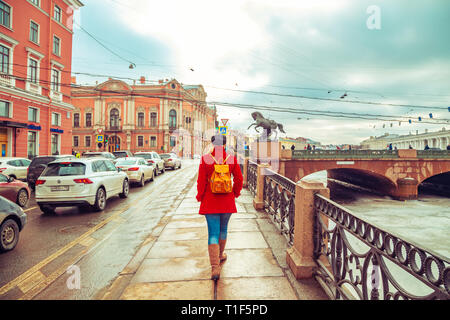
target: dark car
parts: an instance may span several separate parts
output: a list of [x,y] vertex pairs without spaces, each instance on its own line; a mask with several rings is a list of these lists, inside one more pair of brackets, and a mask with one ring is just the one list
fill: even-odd
[[122,150],[120,151],[116,151],[112,153],[118,158],[131,157],[133,157],[133,153],[130,151],[126,150]]
[[9,251],[15,248],[19,240],[19,232],[22,231],[27,221],[27,216],[21,207],[5,198],[0,195],[0,251]]
[[57,159],[66,158],[75,158],[75,156],[71,155],[52,155],[50,156],[37,156],[33,158],[28,168],[27,175],[27,181],[29,186],[33,191],[35,188],[35,182],[47,166],[47,164]]
[[17,204],[22,207],[25,207],[28,202],[30,195],[30,190],[27,183],[14,179],[14,177],[9,177],[3,174],[0,174],[0,195]]

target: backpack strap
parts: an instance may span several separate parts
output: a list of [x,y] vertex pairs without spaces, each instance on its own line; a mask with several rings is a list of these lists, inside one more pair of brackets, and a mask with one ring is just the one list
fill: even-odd
[[[218,162],[212,154],[212,151],[210,154],[213,159],[214,160],[216,164],[220,164]],[[229,154],[225,159],[222,164],[225,164],[227,160],[230,156]]]

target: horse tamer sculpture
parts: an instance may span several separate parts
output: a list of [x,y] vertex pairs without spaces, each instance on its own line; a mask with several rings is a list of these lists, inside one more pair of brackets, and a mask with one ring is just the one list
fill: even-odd
[[[256,121],[247,128],[249,129],[253,126],[255,126],[255,130],[259,133],[260,132],[256,129],[259,127],[263,128],[265,130],[266,134],[267,135],[261,134],[261,138],[265,137],[268,141],[269,140],[272,133],[272,130],[274,130],[278,128],[282,133],[286,133],[283,128],[283,125],[272,120],[264,118],[264,116],[259,112],[254,112],[251,114],[252,118]],[[277,134],[277,131],[274,132]]]

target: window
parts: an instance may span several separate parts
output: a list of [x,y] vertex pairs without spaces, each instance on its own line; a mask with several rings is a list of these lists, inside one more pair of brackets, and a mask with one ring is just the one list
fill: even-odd
[[177,120],[176,117],[177,115],[175,110],[173,108],[169,113],[169,129],[175,129],[177,124]]
[[28,131],[28,141],[27,139],[28,147],[28,158],[30,159],[34,158],[37,154],[37,132],[32,131]]
[[9,74],[10,49],[2,45],[0,45],[0,64],[1,62],[0,68],[0,72],[3,73]]
[[79,145],[79,138],[78,136],[74,136],[73,139],[73,145],[74,147],[78,147]]
[[91,136],[85,136],[85,145],[86,147],[90,147],[91,145]]
[[157,114],[156,112],[152,112],[150,115],[150,126],[152,127],[156,127],[157,125]]
[[61,22],[61,8],[59,6],[55,5],[54,10],[54,19],[59,22]]
[[91,127],[92,125],[92,114],[90,113],[86,113],[85,116],[85,126],[87,127]]
[[3,117],[9,117],[10,113],[10,103],[5,101],[0,101],[0,116]]
[[74,119],[74,123],[73,125],[75,128],[79,128],[80,126],[80,115],[79,113],[75,113],[73,119]]
[[51,137],[51,147],[52,155],[59,155],[59,135],[57,134],[52,134]]
[[58,70],[54,69],[52,69],[52,75],[51,86],[53,91],[55,91],[59,92],[59,80],[60,72]]
[[30,21],[30,36],[29,40],[37,44],[39,43],[39,25],[36,23],[32,21]]
[[144,127],[144,114],[143,112],[139,112],[138,115],[138,127]]
[[113,128],[118,128],[119,126],[119,110],[115,108],[113,108],[110,112],[110,127]]
[[155,136],[151,136],[150,141],[150,147],[154,147],[158,146],[156,144],[156,138]]
[[11,27],[11,10],[10,6],[5,3],[5,2],[0,0],[0,24],[9,28]]
[[59,38],[56,36],[54,36],[53,39],[53,54],[58,55],[59,57],[60,53],[60,38]]
[[172,147],[176,146],[176,137],[174,136],[170,136],[170,146]]
[[38,67],[38,62],[35,60],[30,58],[29,61],[29,81],[33,83],[37,83],[38,81],[38,75],[37,71]]
[[60,122],[61,118],[60,119],[60,114],[56,113],[52,113],[52,125],[55,126],[60,126]]
[[28,121],[34,122],[38,122],[38,110],[37,108],[29,107],[28,110]]
[[138,136],[138,147],[143,147],[144,145],[144,137],[142,136]]
[[30,0],[32,3],[39,7],[40,1],[41,0]]

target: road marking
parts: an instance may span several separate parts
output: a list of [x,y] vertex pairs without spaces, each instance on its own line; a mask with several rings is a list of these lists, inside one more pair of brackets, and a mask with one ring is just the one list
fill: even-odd
[[26,293],[35,286],[46,278],[44,274],[40,271],[37,271],[34,273],[29,277],[25,279],[20,283],[17,285],[20,290],[24,293]]
[[32,207],[24,210],[24,212],[30,211],[30,210],[38,208],[37,206],[33,207]]

